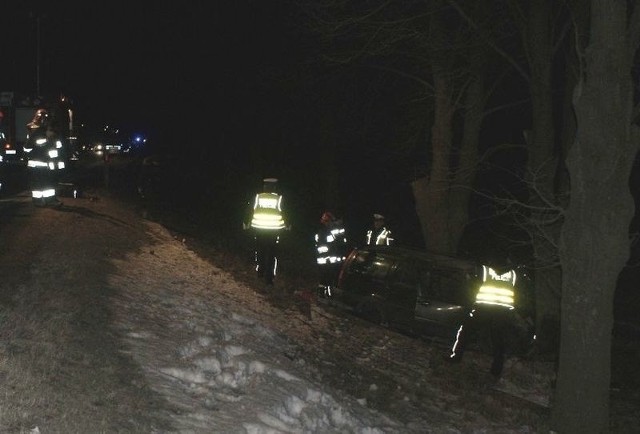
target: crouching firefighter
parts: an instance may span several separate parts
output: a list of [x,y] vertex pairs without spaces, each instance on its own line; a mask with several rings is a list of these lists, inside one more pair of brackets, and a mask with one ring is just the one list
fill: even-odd
[[27,140],[24,146],[24,151],[27,158],[29,185],[33,202],[36,206],[58,206],[62,203],[57,199],[56,190],[59,174],[65,167],[65,163],[62,157],[62,141],[49,126],[49,114],[45,108],[37,110],[31,122],[27,124],[28,132]]
[[475,299],[458,329],[449,357],[450,362],[457,362],[461,361],[469,340],[473,336],[477,337],[481,330],[488,331],[491,342],[493,357],[490,372],[496,379],[501,376],[505,360],[505,356],[507,335],[515,323],[515,306],[516,271],[512,270],[499,274],[491,267],[482,265],[482,280],[476,292]]
[[264,178],[263,183],[263,191],[255,196],[250,223],[242,226],[246,229],[250,228],[254,231],[255,247],[254,257],[256,272],[266,285],[271,286],[277,273],[278,263],[278,247],[282,230],[287,229],[282,208],[282,195],[277,192],[277,178]]

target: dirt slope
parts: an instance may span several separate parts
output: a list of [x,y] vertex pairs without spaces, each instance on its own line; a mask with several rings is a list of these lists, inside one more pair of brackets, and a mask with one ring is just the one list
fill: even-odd
[[[506,383],[518,390],[493,391],[486,375],[490,361],[483,355],[467,358],[463,364],[452,367],[444,364],[442,346],[413,339],[369,324],[333,309],[307,291],[314,281],[300,274],[282,275],[273,293],[262,293],[245,258],[235,256],[208,242],[207,234],[173,216],[161,215],[166,226],[143,219],[139,206],[122,203],[106,193],[88,192],[80,199],[63,198],[64,206],[58,209],[34,208],[26,194],[0,201],[3,219],[0,225],[0,373],[4,392],[0,397],[0,432],[28,432],[38,426],[41,432],[173,432],[190,423],[181,418],[190,402],[170,400],[178,394],[160,392],[153,374],[156,363],[181,363],[174,349],[183,348],[214,308],[220,305],[257,318],[288,341],[284,356],[295,363],[304,361],[306,374],[334,389],[366,401],[370,407],[413,426],[428,418],[436,426],[494,426],[504,433],[525,425],[543,430],[546,422],[550,373],[550,363],[509,360],[506,369]],[[628,400],[615,402],[615,433],[638,424],[638,390],[620,385]],[[132,346],[127,336],[137,333],[161,337],[154,345]],[[207,279],[218,282],[215,291],[207,286]],[[199,316],[184,319],[185,312]],[[631,361],[638,355],[630,350]]]

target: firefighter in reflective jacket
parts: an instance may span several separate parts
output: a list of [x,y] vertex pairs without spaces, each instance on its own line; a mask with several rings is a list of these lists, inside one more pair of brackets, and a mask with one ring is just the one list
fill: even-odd
[[382,215],[377,213],[373,215],[373,226],[367,231],[366,238],[366,245],[390,245],[393,241],[392,235],[390,230],[386,227],[385,222],[385,217]]
[[254,255],[256,271],[259,277],[268,285],[273,285],[274,278],[277,274],[278,262],[278,254],[277,250],[280,239],[281,230],[287,229],[282,208],[282,201],[283,197],[277,191],[277,178],[265,178],[263,181],[263,191],[255,196],[250,223],[244,225],[245,229],[250,227],[254,232],[255,242],[255,250]]
[[65,168],[65,163],[62,157],[62,141],[49,126],[49,114],[46,109],[39,108],[36,112],[31,122],[27,124],[28,131],[28,137],[24,147],[28,167],[30,188],[33,202],[39,206],[57,206],[62,204],[57,198],[56,191],[59,172]]
[[342,220],[337,218],[330,212],[326,210],[321,217],[319,230],[315,235],[316,261],[319,268],[319,280],[320,290],[323,295],[331,296],[331,288],[335,286],[337,282],[338,273],[343,262],[346,258],[348,247],[345,229]]
[[472,305],[458,329],[449,357],[451,362],[459,362],[462,358],[471,335],[476,335],[481,328],[487,328],[490,334],[493,356],[490,372],[496,378],[502,374],[505,359],[506,335],[513,322],[516,276],[516,271],[512,270],[499,274],[491,267],[483,265],[483,272],[482,281],[479,287]]

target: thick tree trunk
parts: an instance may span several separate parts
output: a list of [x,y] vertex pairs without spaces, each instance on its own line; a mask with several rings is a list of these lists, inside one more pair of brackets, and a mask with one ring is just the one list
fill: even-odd
[[532,138],[529,144],[528,175],[527,180],[531,192],[529,203],[533,210],[531,217],[532,227],[531,234],[533,245],[535,265],[535,285],[537,321],[537,331],[539,347],[544,352],[557,350],[557,333],[555,325],[559,322],[559,295],[562,278],[557,257],[557,243],[559,236],[561,222],[558,218],[557,201],[554,185],[558,168],[558,157],[555,148],[555,131],[553,119],[552,79],[551,75],[552,57],[551,22],[551,0],[538,0],[530,2],[529,17],[529,29],[527,35],[527,49],[529,54],[531,74],[532,118]]
[[[452,57],[445,55],[443,51],[436,49],[430,53],[431,67],[433,74],[434,98],[434,119],[431,135],[431,160],[429,166],[429,174],[425,177],[417,180],[412,183],[416,212],[420,222],[426,249],[430,251],[446,254],[455,253],[455,246],[451,246],[448,234],[448,227],[451,173],[450,168],[452,145],[453,114],[455,109],[452,94],[453,85],[451,76],[452,62]],[[438,48],[438,41],[443,44],[448,38],[448,31],[439,14],[433,14],[430,18],[430,38],[435,42],[434,46]]]
[[638,149],[638,138],[631,124],[632,94],[631,67],[632,53],[625,35],[627,18],[625,1],[592,0],[591,5],[592,16],[590,45],[586,51],[586,71],[582,82],[576,89],[575,105],[578,129],[576,140],[567,158],[571,182],[571,196],[561,236],[560,257],[564,276],[562,290],[561,345],[557,386],[552,418],[554,429],[561,433],[609,433],[609,392],[611,372],[611,338],[613,319],[613,298],[617,278],[629,255],[629,224],[635,210],[628,183],[634,157]]
[[483,117],[484,97],[484,85],[481,75],[477,75],[467,90],[467,108],[464,121],[464,132],[457,163],[452,168],[451,161],[452,138],[451,134],[453,110],[448,94],[450,90],[445,79],[441,84],[441,98],[436,97],[436,111],[434,128],[432,132],[433,156],[430,176],[416,180],[412,185],[417,214],[420,220],[427,250],[444,254],[456,254],[464,230],[468,222],[470,196],[478,162],[478,139]]
[[447,76],[448,72],[443,69],[440,74],[434,73],[435,101],[435,115],[431,138],[432,144],[432,160],[429,176],[414,181],[412,185],[415,201],[416,211],[419,218],[427,250],[442,253],[454,253],[448,239],[449,193],[449,165],[452,142],[452,126],[453,108],[450,93],[450,84]]
[[476,176],[478,165],[478,142],[484,114],[485,100],[485,92],[483,71],[484,59],[483,53],[478,52],[472,62],[477,69],[467,90],[466,97],[466,109],[464,119],[464,125],[462,141],[459,153],[459,160],[453,176],[450,200],[449,229],[448,227],[449,240],[448,244],[454,248],[456,253],[465,228],[469,220],[469,204],[473,183]]
[[[475,49],[468,59],[471,76],[471,81],[466,91],[466,110],[464,114],[464,129],[458,155],[452,158],[453,148],[453,118],[456,107],[452,97],[455,86],[451,76],[452,64],[452,57],[443,54],[436,42],[431,57],[434,87],[434,120],[431,135],[431,157],[429,176],[414,181],[412,185],[417,214],[419,218],[427,251],[456,255],[461,237],[468,222],[469,210],[469,201],[477,169],[479,135],[482,124],[485,99],[484,79],[486,60],[486,52],[482,49]],[[431,41],[444,41],[449,39],[448,28],[434,15],[431,20]],[[475,14],[484,14],[481,7]]]

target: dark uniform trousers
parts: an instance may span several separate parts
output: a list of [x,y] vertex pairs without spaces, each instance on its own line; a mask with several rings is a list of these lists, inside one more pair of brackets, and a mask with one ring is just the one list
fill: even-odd
[[511,318],[511,310],[500,306],[480,306],[472,310],[465,318],[458,330],[455,342],[449,357],[451,361],[460,361],[470,341],[478,338],[481,331],[488,331],[491,342],[492,352],[493,357],[490,372],[494,377],[499,377],[503,370],[505,358],[507,334],[512,323]]
[[279,231],[275,230],[256,230],[255,237],[256,248],[255,251],[255,258],[256,270],[260,278],[264,279],[264,282],[269,285],[273,284],[273,281],[277,271],[277,261],[279,238]]

